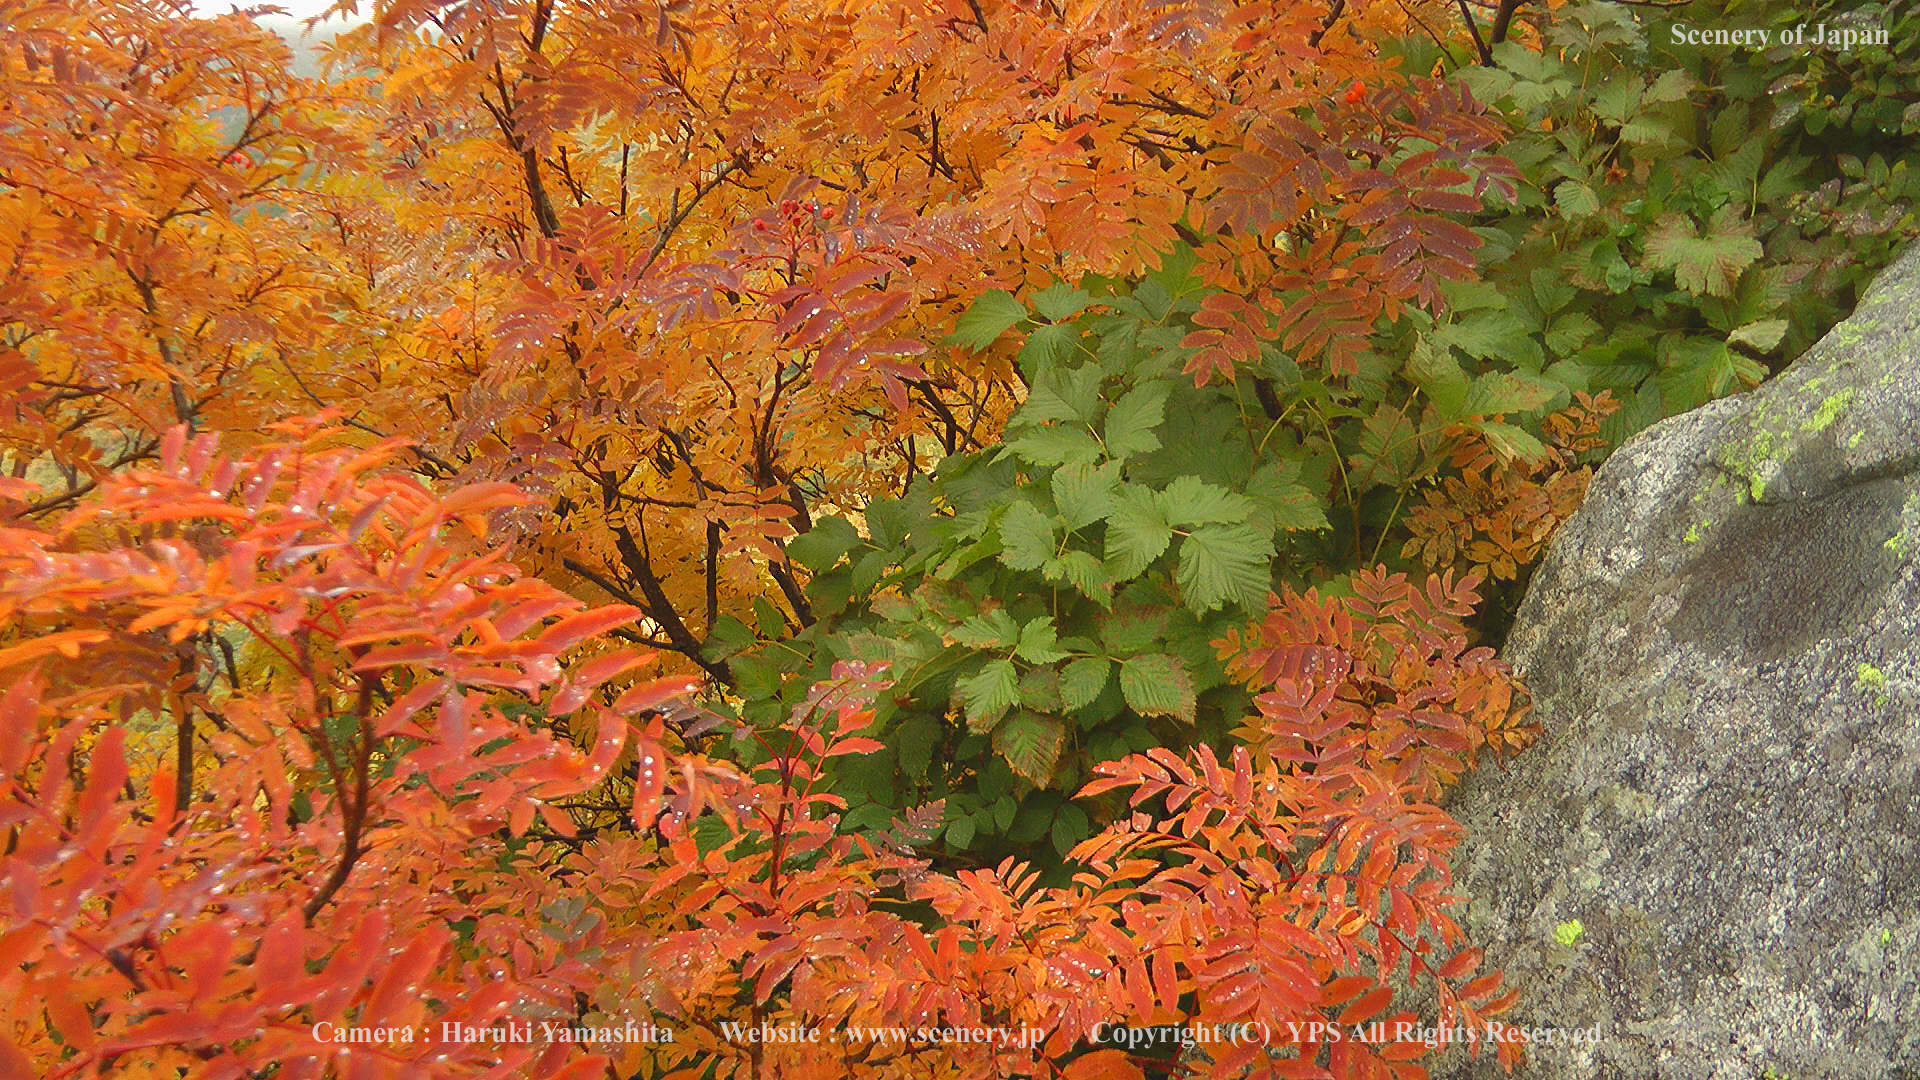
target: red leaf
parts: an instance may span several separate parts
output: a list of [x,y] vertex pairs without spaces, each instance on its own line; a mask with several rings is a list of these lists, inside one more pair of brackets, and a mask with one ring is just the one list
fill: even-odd
[[1380,1014],[1391,1004],[1393,997],[1392,988],[1380,987],[1361,997],[1342,1011],[1337,1020],[1338,1024],[1343,1027],[1349,1027],[1367,1022]]
[[1346,1004],[1376,985],[1376,980],[1365,976],[1348,976],[1333,980],[1322,987],[1319,999],[1321,1005],[1329,1007]]
[[610,605],[569,616],[547,628],[540,636],[537,643],[543,649],[560,652],[590,638],[596,637],[635,621],[644,614],[639,608],[623,605]]

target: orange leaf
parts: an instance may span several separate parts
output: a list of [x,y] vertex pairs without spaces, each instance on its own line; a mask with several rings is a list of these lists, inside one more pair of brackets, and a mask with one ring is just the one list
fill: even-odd
[[1343,1027],[1349,1027],[1367,1022],[1382,1013],[1393,1001],[1393,992],[1391,988],[1382,986],[1360,997],[1340,1013],[1336,1023]]
[[538,638],[538,645],[543,649],[559,652],[588,639],[602,635],[613,629],[624,626],[639,619],[643,613],[639,608],[623,605],[611,605],[571,615],[548,627]]

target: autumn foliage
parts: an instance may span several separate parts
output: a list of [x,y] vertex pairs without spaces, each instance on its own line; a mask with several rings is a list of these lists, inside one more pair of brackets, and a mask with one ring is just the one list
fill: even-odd
[[[1124,791],[1133,813],[1079,846],[1072,884],[1045,888],[1020,864],[947,875],[916,853],[938,819],[936,806],[869,836],[844,835],[820,772],[826,760],[878,750],[862,733],[883,674],[845,667],[808,697],[759,766],[742,770],[694,749],[717,721],[685,703],[688,680],[627,678],[646,658],[618,649],[564,665],[559,658],[635,620],[632,609],[583,607],[485,549],[486,516],[524,499],[506,486],[470,486],[435,495],[392,466],[396,448],[331,448],[341,429],[309,426],[247,458],[221,456],[212,437],[169,433],[156,466],[113,477],[48,528],[16,523],[2,534],[7,677],[0,817],[8,826],[9,1075],[74,1075],[429,1075],[679,1075],[893,1075],[906,1068],[1015,1075],[1142,1076],[1127,1053],[1085,1045],[1096,1024],[1368,1022],[1388,1014],[1395,971],[1438,986],[1444,1014],[1472,1023],[1505,1007],[1448,915],[1444,857],[1458,829],[1427,801],[1433,747],[1451,764],[1510,714],[1498,668],[1458,647],[1470,590],[1439,590],[1430,602],[1396,578],[1367,585],[1375,614],[1414,613],[1448,637],[1420,686],[1424,737],[1380,740],[1367,711],[1329,710],[1350,674],[1380,660],[1343,614],[1299,597],[1288,608],[1332,629],[1324,643],[1278,612],[1245,662],[1271,689],[1254,752],[1156,751],[1107,765],[1082,796]],[[771,1047],[729,1039],[726,1025],[884,1026],[936,1022],[1037,1032],[1037,1047]],[[633,1022],[671,1027],[674,1041],[611,1048],[440,1036],[447,1024],[495,1029],[508,1022],[617,1029]],[[1407,1040],[1327,1046],[1334,1075],[1362,1075],[1424,1052]],[[1313,1041],[1211,1054],[1203,1072],[1228,1077],[1255,1060],[1311,1062],[1322,1048]],[[385,1032],[347,1047],[316,1037],[325,1025]],[[578,834],[614,788],[617,824]],[[222,673],[205,687],[175,674],[205,663]],[[1435,671],[1459,667],[1460,686],[1432,686]],[[1376,748],[1357,756],[1340,748],[1358,734]],[[932,925],[905,913],[917,903],[939,915]],[[1326,657],[1323,671],[1285,657]]]
[[[1399,1024],[1487,1027],[1514,1005],[1457,925],[1447,861],[1460,830],[1434,800],[1477,761],[1531,740],[1525,693],[1471,626],[1481,581],[1516,578],[1582,493],[1610,398],[1493,362],[1449,305],[1482,271],[1480,215],[1517,197],[1504,120],[1456,80],[1396,64],[1381,44],[1454,23],[1443,3],[601,2],[380,0],[311,78],[246,12],[191,18],[161,0],[0,0],[0,1034],[0,1080],[81,1077],[1368,1077],[1419,1078],[1432,1050]],[[1117,1045],[1101,1033],[1187,1025],[1264,1034],[1194,1047]],[[973,1043],[843,1036],[899,1026],[1007,1033]],[[742,1032],[839,1032],[827,1046]]]

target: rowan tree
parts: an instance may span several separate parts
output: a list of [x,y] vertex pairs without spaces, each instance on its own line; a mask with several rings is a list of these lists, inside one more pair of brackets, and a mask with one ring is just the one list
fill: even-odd
[[[1441,283],[1470,274],[1478,238],[1447,215],[1476,209],[1506,168],[1488,153],[1501,126],[1458,89],[1382,67],[1371,41],[1410,28],[1422,9],[1400,5],[893,4],[851,12],[832,5],[440,3],[377,4],[368,25],[340,42],[339,71],[376,72],[379,96],[368,104],[386,168],[355,226],[401,270],[376,272],[362,306],[389,320],[373,366],[315,378],[317,395],[378,430],[406,433],[464,478],[515,479],[553,497],[558,512],[512,525],[580,592],[646,610],[648,642],[730,682],[710,640],[726,615],[760,626],[748,597],[771,595],[775,638],[816,620],[784,542],[820,517],[902,488],[943,456],[989,444],[1030,380],[1013,348],[955,349],[946,339],[980,295],[1145,270],[1180,242],[1195,246],[1209,297],[1189,370],[1202,383],[1253,367],[1263,340],[1341,376],[1357,372],[1378,319],[1442,303]],[[462,268],[443,282],[420,282],[419,266]]]

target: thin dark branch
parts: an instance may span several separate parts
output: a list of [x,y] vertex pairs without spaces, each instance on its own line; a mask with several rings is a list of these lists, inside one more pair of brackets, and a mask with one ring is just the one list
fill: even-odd
[[1495,14],[1489,33],[1490,44],[1496,45],[1507,41],[1513,17],[1526,0],[1501,0]]
[[1308,42],[1310,46],[1318,48],[1323,39],[1332,29],[1343,13],[1346,5],[1346,0],[1335,0],[1319,27],[1310,35]]
[[1478,26],[1465,0],[1456,0],[1461,15],[1471,35],[1482,66],[1493,67],[1494,63],[1490,48],[1481,35]]

